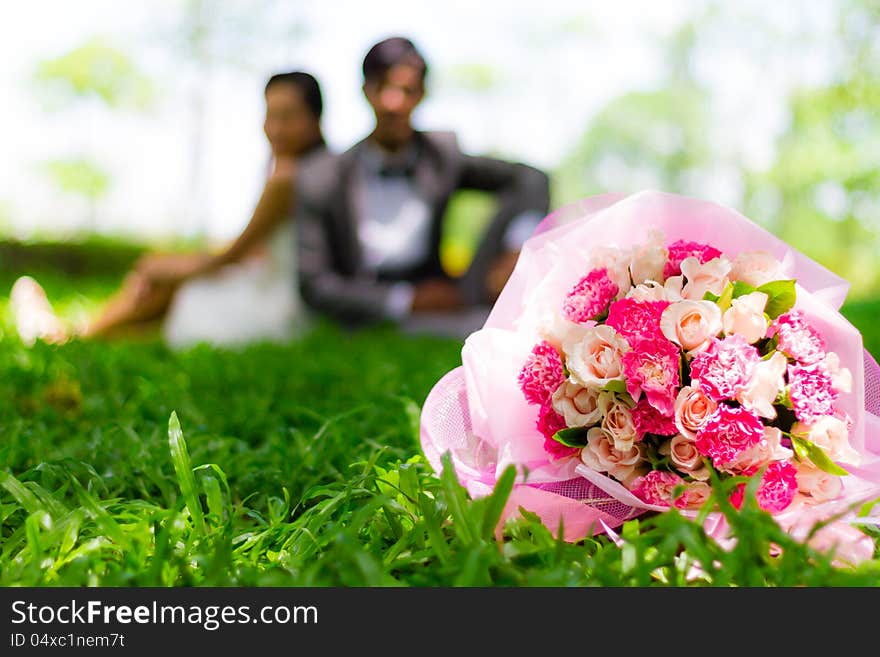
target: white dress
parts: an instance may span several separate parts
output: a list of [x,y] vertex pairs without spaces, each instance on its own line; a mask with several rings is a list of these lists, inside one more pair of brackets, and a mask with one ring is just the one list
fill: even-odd
[[165,341],[174,348],[182,348],[205,342],[220,346],[239,346],[258,341],[285,342],[293,337],[307,325],[306,308],[299,295],[295,257],[295,234],[293,221],[286,221],[267,242],[267,248],[257,257],[251,257],[225,267],[213,275],[200,277],[184,283],[177,292],[163,324],[162,331]]

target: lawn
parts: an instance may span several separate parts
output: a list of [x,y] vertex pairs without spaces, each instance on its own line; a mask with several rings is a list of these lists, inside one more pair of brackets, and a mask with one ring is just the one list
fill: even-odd
[[[401,335],[389,326],[352,333],[324,323],[289,345],[258,344],[239,351],[201,347],[174,353],[155,339],[24,348],[11,328],[4,296],[0,298],[0,464],[0,585],[5,586],[678,586],[866,586],[880,584],[880,558],[856,568],[836,566],[831,559],[787,538],[766,514],[749,507],[728,517],[740,542],[728,552],[707,539],[698,525],[672,513],[633,520],[622,528],[623,550],[603,535],[571,544],[558,541],[532,517],[507,524],[500,542],[492,534],[507,491],[500,486],[493,498],[471,501],[451,477],[437,477],[419,453],[418,430],[420,407],[435,381],[460,362],[461,341]],[[0,282],[5,294],[17,274],[27,271],[40,278],[60,312],[70,316],[95,308],[139,250],[129,245],[94,243],[78,246],[0,247]],[[846,305],[844,314],[864,332],[867,348],[880,355],[879,300]],[[782,546],[782,553],[771,557],[771,545]],[[705,566],[695,577],[694,561]]]

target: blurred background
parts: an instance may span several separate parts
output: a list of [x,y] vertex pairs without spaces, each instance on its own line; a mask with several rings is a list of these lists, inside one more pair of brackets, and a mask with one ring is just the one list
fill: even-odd
[[[420,2],[340,0],[322,3],[299,0],[149,0],[137,3],[106,0],[6,2],[0,29],[0,238],[5,243],[112,238],[139,244],[206,244],[231,239],[247,222],[261,186],[269,153],[262,133],[263,85],[272,72],[305,69],[319,77],[325,98],[324,130],[331,148],[343,150],[368,133],[372,117],[361,92],[360,63],[371,43],[396,33],[411,37],[429,60],[428,96],[415,115],[419,128],[456,130],[465,150],[532,162],[552,175],[554,207],[597,193],[657,188],[731,205],[851,282],[850,299],[878,299],[880,286],[880,2],[866,0],[713,2],[708,0],[527,2],[507,0]],[[487,215],[486,199],[463,195],[452,205],[444,258],[451,270],[466,263],[476,224],[471,217]]]

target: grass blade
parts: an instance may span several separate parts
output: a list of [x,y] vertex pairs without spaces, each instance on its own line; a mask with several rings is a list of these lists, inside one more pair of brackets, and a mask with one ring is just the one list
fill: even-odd
[[198,533],[204,537],[207,533],[203,512],[200,504],[194,475],[186,445],[176,412],[172,411],[169,421],[168,436],[173,465],[176,473],[180,490]]

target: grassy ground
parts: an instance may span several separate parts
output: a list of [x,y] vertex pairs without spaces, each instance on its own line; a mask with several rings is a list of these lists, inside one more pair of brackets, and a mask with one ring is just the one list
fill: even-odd
[[[460,362],[460,341],[400,335],[387,326],[351,334],[325,324],[290,345],[256,345],[240,351],[200,348],[174,353],[155,340],[25,348],[14,334],[0,296],[3,334],[0,344],[0,585],[81,586],[291,585],[296,586],[851,586],[880,584],[880,559],[854,569],[834,566],[829,558],[791,541],[764,514],[749,508],[728,518],[741,539],[734,550],[726,552],[704,537],[700,527],[672,513],[633,521],[622,529],[628,545],[621,550],[603,536],[573,544],[559,543],[533,518],[509,524],[500,543],[492,535],[506,492],[502,487],[493,498],[472,502],[451,478],[438,478],[419,455],[418,424],[420,405],[437,379]],[[24,267],[39,277],[62,313],[88,312],[109,292],[138,249],[104,251],[103,268],[70,270],[95,255],[87,246],[61,257],[18,252],[0,262],[0,284],[5,291]],[[846,309],[875,354],[879,354],[876,301]],[[710,565],[695,579],[687,579],[695,560]],[[783,547],[782,556],[769,557],[771,543]]]

